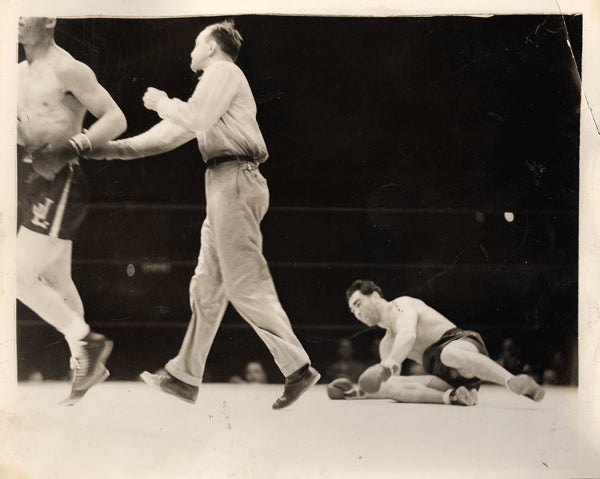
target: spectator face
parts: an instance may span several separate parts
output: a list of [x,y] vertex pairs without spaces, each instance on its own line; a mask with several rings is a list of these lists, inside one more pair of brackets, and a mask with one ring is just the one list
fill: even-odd
[[352,342],[346,339],[344,339],[339,342],[338,349],[338,355],[340,359],[344,360],[348,360],[352,359],[353,355],[353,347]]
[[561,352],[555,352],[552,357],[552,368],[556,370],[560,370],[562,367],[563,360],[563,356]]
[[245,373],[245,378],[247,382],[254,383],[267,383],[267,376],[262,365],[258,362],[251,362],[246,366]]
[[543,374],[543,382],[544,384],[553,385],[558,385],[559,382],[557,373],[553,370],[545,370]]
[[504,340],[502,348],[505,352],[511,353],[511,354],[516,352],[516,345],[513,339],[512,338],[508,338]]

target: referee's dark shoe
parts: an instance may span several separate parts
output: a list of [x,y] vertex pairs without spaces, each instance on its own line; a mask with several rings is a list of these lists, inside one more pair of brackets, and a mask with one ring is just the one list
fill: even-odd
[[318,382],[321,376],[315,369],[307,364],[286,378],[285,382],[283,395],[276,400],[273,404],[273,409],[281,409],[290,405],[296,401],[303,393]]
[[176,397],[181,400],[191,404],[195,404],[197,397],[199,388],[196,386],[190,385],[174,377],[166,371],[157,374],[153,374],[145,370],[139,377],[147,384],[153,387]]

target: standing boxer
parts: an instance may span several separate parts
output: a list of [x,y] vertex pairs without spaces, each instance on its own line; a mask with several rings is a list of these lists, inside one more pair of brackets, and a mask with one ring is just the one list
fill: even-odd
[[[26,60],[18,64],[18,162],[29,166],[19,192],[21,212],[17,243],[17,298],[64,335],[68,343],[72,357],[71,365],[74,370],[71,394],[62,404],[74,405],[90,388],[109,377],[105,362],[112,349],[112,342],[102,335],[91,331],[84,319],[83,305],[71,277],[72,237],[85,216],[86,182],[78,162],[78,157],[91,150],[96,143],[105,142],[116,137],[126,129],[126,121],[122,112],[88,67],[57,46],[54,40],[56,18],[19,18],[18,39],[24,48]],[[98,119],[86,134],[82,133],[82,125],[87,110]]]
[[478,389],[483,380],[506,386],[510,391],[540,402],[546,393],[532,378],[524,374],[515,376],[490,359],[486,348],[479,333],[459,329],[452,322],[420,300],[405,296],[390,301],[384,300],[382,290],[372,281],[357,280],[346,290],[346,298],[350,309],[357,319],[369,326],[379,326],[387,330],[380,344],[380,354],[382,361],[366,370],[359,379],[360,389],[368,393],[376,393],[392,375],[399,374],[401,364],[407,357],[423,365],[426,372],[440,378],[456,388],[463,386],[469,389]]
[[230,21],[209,25],[198,35],[191,56],[191,70],[204,72],[193,94],[187,102],[170,98],[163,92],[150,87],[143,97],[146,108],[156,111],[164,121],[138,136],[109,143],[87,157],[132,159],[168,151],[196,137],[201,155],[207,166],[205,178],[206,217],[201,230],[201,246],[196,269],[190,285],[192,316],[179,354],[165,365],[166,374],[142,373],[141,378],[149,384],[190,403],[195,403],[202,379],[207,356],[229,300],[266,344],[286,379],[283,395],[274,402],[273,409],[287,407],[319,380],[320,374],[310,366],[309,357],[294,334],[289,320],[278,299],[267,263],[262,253],[262,238],[260,223],[268,208],[269,194],[266,180],[259,171],[259,165],[267,159],[268,153],[256,119],[256,105],[247,79],[235,62],[243,39]]

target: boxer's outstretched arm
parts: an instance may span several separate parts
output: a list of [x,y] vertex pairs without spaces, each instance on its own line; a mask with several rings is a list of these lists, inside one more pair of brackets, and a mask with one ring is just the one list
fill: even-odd
[[115,159],[128,160],[141,158],[161,154],[172,150],[191,140],[195,137],[194,133],[168,121],[161,121],[150,129],[139,135],[94,146],[93,150],[85,155],[88,159]]
[[409,304],[401,306],[394,302],[395,309],[393,313],[394,331],[393,337],[387,334],[382,341],[385,347],[380,347],[381,362],[370,367],[362,373],[359,379],[359,384],[361,389],[368,393],[374,393],[378,391],[383,383],[389,379],[393,375],[399,374],[401,365],[412,349],[416,340],[418,315],[416,309]]
[[396,308],[394,317],[396,333],[392,346],[387,357],[382,357],[382,364],[390,363],[391,364],[395,363],[399,367],[406,358],[412,349],[416,340],[417,328],[418,314],[415,308],[408,304],[400,304],[397,302],[393,304]]

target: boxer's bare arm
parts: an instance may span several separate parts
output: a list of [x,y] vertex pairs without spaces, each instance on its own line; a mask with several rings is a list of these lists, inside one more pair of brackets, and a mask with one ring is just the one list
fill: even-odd
[[384,360],[390,355],[394,342],[394,337],[392,332],[388,331],[382,339],[379,345],[379,349],[380,361]]
[[[64,124],[68,125],[64,135],[54,135],[48,143],[41,143],[39,148],[30,151],[35,171],[50,181],[69,161],[93,147],[94,143],[105,142],[116,137],[126,129],[126,121],[123,113],[108,93],[98,82],[95,75],[88,66],[74,59],[64,50],[57,48],[46,65],[51,71],[46,74],[50,82],[54,76],[57,86],[54,93],[50,90],[46,93],[51,97],[55,93],[63,96],[59,101],[65,106],[55,108],[57,112],[63,111],[62,115],[55,115]],[[88,111],[98,119],[91,126],[87,135],[80,139],[80,144],[76,147],[72,138],[80,134],[84,111]],[[50,123],[44,128],[51,131],[53,128]],[[40,88],[47,87],[47,83],[40,83]],[[35,85],[30,85],[32,92]],[[49,116],[48,121],[55,121]],[[72,115],[70,121],[68,115]],[[42,73],[46,73],[42,68]]]
[[396,302],[393,312],[393,321],[396,334],[390,351],[387,358],[382,358],[382,362],[388,359],[395,361],[400,365],[408,356],[412,349],[417,338],[417,331],[418,311],[408,302]]
[[66,91],[70,92],[97,120],[89,128],[87,133],[92,145],[99,144],[115,138],[124,132],[127,127],[125,116],[108,92],[99,84],[93,71],[87,65],[70,58],[57,62],[56,74],[63,84]]

